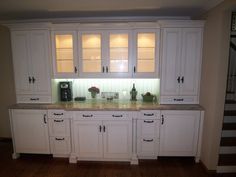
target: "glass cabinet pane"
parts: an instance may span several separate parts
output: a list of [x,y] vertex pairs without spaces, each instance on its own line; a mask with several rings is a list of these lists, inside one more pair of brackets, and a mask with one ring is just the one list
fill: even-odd
[[101,72],[101,35],[99,34],[83,34],[82,37],[82,58],[83,68],[83,72]]
[[109,54],[110,68],[110,72],[128,72],[128,65],[129,53],[128,48],[129,46],[128,41],[129,43],[129,38],[128,34],[110,34],[109,39],[110,42],[109,47]]
[[73,36],[69,34],[56,34],[55,37],[56,58],[56,62],[57,72],[60,73],[70,73],[74,72],[74,67],[73,44]]
[[156,37],[155,33],[138,33],[137,36],[137,72],[155,72],[155,51],[156,45],[155,40],[156,42]]

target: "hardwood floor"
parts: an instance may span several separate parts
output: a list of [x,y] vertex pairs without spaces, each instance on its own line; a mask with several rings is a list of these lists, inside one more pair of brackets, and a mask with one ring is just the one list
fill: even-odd
[[196,164],[192,158],[160,158],[157,160],[149,160],[141,161],[139,165],[133,166],[127,163],[111,162],[80,162],[76,164],[69,164],[68,159],[58,158],[53,158],[49,155],[22,155],[19,159],[15,160],[11,160],[12,146],[11,142],[7,141],[0,141],[0,152],[1,156],[0,161],[0,177],[212,177],[212,175],[208,175],[200,164]]

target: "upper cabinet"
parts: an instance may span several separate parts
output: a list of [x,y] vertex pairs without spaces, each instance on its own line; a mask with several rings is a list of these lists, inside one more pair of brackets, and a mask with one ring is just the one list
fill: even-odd
[[53,31],[52,34],[52,52],[53,60],[54,76],[60,78],[68,78],[68,77],[72,78],[77,77],[78,73],[77,58],[77,36],[75,31]]
[[162,40],[161,73],[161,79],[160,104],[198,104],[199,102],[200,77],[201,71],[201,62],[202,40],[202,35],[203,31],[202,27],[193,27],[190,26],[186,27],[166,27],[162,29]]
[[160,31],[160,29],[156,23],[147,23],[150,25],[145,27],[146,23],[138,24],[140,25],[125,23],[123,24],[98,24],[87,24],[79,25],[77,30],[73,31],[61,30],[56,30],[56,27],[52,32],[52,45],[54,69],[54,78],[98,78],[100,77],[105,78],[129,78],[133,77],[140,78],[158,78],[159,66]]
[[39,30],[11,30],[12,47],[13,59],[14,71],[15,85],[16,91],[17,103],[46,103],[51,102],[51,79],[50,72],[49,49],[49,30],[44,30],[39,29]]
[[140,29],[134,31],[134,50],[133,71],[133,76],[136,77],[146,78],[150,77],[152,78],[156,78],[158,77],[159,67],[159,58],[160,38],[160,30],[158,29]]

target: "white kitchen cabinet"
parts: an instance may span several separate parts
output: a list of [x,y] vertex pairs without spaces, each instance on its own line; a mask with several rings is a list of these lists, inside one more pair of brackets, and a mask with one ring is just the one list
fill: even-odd
[[134,45],[133,50],[134,48],[133,69],[133,77],[144,78],[158,78],[159,76],[159,67],[160,69],[159,62],[159,58],[160,52],[159,54],[160,42],[160,28],[155,28],[157,29],[137,29],[133,31],[134,41]]
[[13,59],[15,82],[16,94],[18,103],[36,103],[51,102],[51,84],[50,73],[49,50],[49,30],[30,30],[24,31],[26,30],[19,31],[11,30],[12,47]]
[[131,50],[132,36],[130,30],[113,30],[100,30],[88,31],[90,30],[83,31],[79,31],[78,35],[79,45],[79,77],[112,77],[131,77],[132,73],[131,64],[131,56],[132,52]]
[[10,116],[13,141],[14,148],[14,152],[13,157],[16,157],[16,154],[21,153],[29,153],[46,154],[50,154],[49,141],[48,128],[47,115],[47,111],[45,110],[36,110],[16,109],[12,109],[11,111],[10,109],[11,116]]
[[71,130],[70,121],[70,115],[67,111],[61,110],[57,109],[59,110],[48,110],[48,115],[49,129],[50,145],[51,153],[56,157],[68,157],[71,151],[71,138],[70,134]]
[[105,112],[101,111],[94,111],[88,112],[86,111],[76,112],[75,115],[73,125],[73,140],[75,147],[75,153],[78,160],[119,160],[130,161],[132,153],[132,121],[125,112],[113,112],[109,111]]
[[161,77],[160,104],[199,104],[200,75],[201,71],[201,62],[202,40],[202,28],[180,28],[162,28],[162,46],[161,69]]
[[53,30],[51,35],[52,41],[52,49],[53,63],[54,77],[57,78],[77,78],[78,76],[78,67],[77,46],[77,35],[76,31],[60,30]]
[[160,147],[159,156],[197,156],[198,146],[199,140],[201,139],[199,134],[199,130],[201,115],[200,111],[173,111],[169,110],[167,111],[161,111],[161,116],[160,139]]
[[141,110],[138,117],[137,124],[137,155],[139,159],[156,159],[158,155],[159,147],[159,143],[160,139],[159,135],[160,127],[160,111],[152,110]]

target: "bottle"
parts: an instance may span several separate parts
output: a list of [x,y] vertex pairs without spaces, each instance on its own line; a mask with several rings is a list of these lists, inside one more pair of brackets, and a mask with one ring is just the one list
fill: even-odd
[[134,82],[133,85],[133,86],[130,92],[131,97],[131,101],[137,101],[136,97],[137,95],[137,93]]

